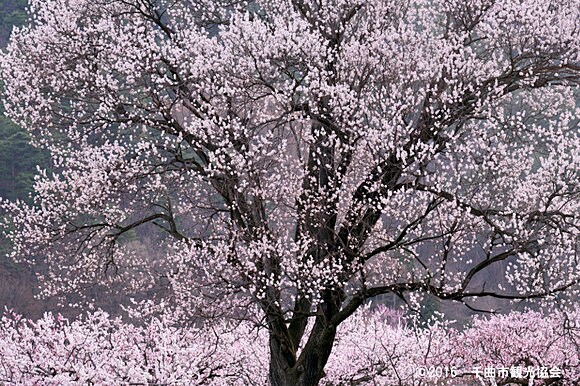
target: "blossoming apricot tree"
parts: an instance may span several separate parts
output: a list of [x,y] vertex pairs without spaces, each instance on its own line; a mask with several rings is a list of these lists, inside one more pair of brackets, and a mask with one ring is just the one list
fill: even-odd
[[[122,284],[133,291],[154,288],[181,317],[232,317],[263,322],[268,331],[269,379],[272,385],[316,385],[322,378],[341,324],[369,299],[389,292],[407,300],[410,294],[423,293],[472,306],[475,298],[488,297],[507,300],[567,297],[578,289],[578,268],[580,137],[578,132],[579,0],[383,0],[275,1],[144,0],[30,0],[30,25],[15,31],[0,64],[7,113],[31,132],[35,144],[52,152],[52,172],[42,171],[37,181],[35,204],[2,203],[12,214],[7,230],[17,258],[44,256],[50,268],[43,281],[46,295],[80,290],[96,282]],[[145,252],[135,247],[134,237],[158,235],[152,228],[164,231]]]
[[[11,384],[71,385],[86,384],[147,384],[260,386],[267,385],[268,351],[267,347],[268,335],[264,329],[257,329],[246,321],[234,325],[222,322],[193,327],[179,327],[166,317],[154,318],[144,326],[136,326],[111,317],[101,310],[72,321],[49,314],[36,321],[26,320],[16,315],[6,314],[0,323],[0,382]],[[548,316],[535,312],[519,313],[476,320],[473,325],[461,332],[443,325],[434,325],[417,331],[401,320],[396,324],[366,309],[358,311],[339,326],[334,355],[330,357],[320,384],[326,386],[355,385],[415,386],[428,385],[451,385],[455,386],[528,384],[541,385],[557,384],[574,386],[580,377],[578,313],[558,313]]]

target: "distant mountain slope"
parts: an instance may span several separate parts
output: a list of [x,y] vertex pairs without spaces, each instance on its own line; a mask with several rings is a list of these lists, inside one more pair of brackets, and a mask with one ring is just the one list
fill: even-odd
[[[18,127],[3,115],[3,110],[0,99],[0,197],[11,199],[20,199],[27,200],[33,183],[33,176],[36,171],[36,165],[48,165],[48,158],[44,154],[30,145],[26,131]],[[5,47],[13,27],[25,23],[27,0],[0,0],[0,48]]]
[[0,0],[0,47],[4,47],[6,44],[13,26],[23,24],[26,18],[25,9],[27,5],[27,0]]

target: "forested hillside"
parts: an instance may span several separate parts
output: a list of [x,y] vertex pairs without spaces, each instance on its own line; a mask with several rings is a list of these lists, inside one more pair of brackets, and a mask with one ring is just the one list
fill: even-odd
[[[31,189],[36,165],[43,165],[47,163],[47,158],[41,152],[30,145],[28,134],[22,129],[18,127],[3,115],[4,109],[0,104],[0,151],[0,197],[11,199],[20,199],[27,200]],[[24,23],[26,16],[25,10],[26,0],[0,0],[0,47],[4,48],[7,43],[12,27]]]
[[0,44],[3,48],[8,40],[13,25],[20,25],[25,22],[26,17],[25,8],[27,4],[27,0],[0,0]]

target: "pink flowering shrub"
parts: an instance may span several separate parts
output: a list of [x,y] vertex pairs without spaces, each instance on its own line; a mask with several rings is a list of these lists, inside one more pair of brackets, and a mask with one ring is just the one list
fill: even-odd
[[570,314],[558,313],[545,316],[538,312],[514,313],[507,315],[495,315],[489,318],[475,318],[471,326],[461,331],[444,325],[437,325],[424,329],[415,329],[404,325],[392,326],[378,318],[370,318],[360,313],[340,330],[338,343],[327,367],[326,385],[450,385],[454,386],[491,385],[549,385],[559,381],[558,385],[576,385],[580,377],[579,367],[580,329],[576,327],[580,319],[577,313]]
[[[120,318],[111,318],[107,313],[100,311],[89,315],[85,319],[69,322],[65,319],[48,314],[36,322],[21,319],[13,315],[3,317],[0,333],[0,382],[23,384],[62,385],[93,384],[105,385],[120,384],[159,384],[248,385],[263,385],[265,381],[256,381],[256,375],[265,373],[265,353],[259,350],[266,345],[261,342],[262,336],[252,332],[248,325],[243,324],[232,330],[226,325],[215,325],[210,328],[175,328],[162,319],[152,319],[144,328],[123,322]],[[257,344],[247,345],[250,341]],[[243,336],[243,343],[238,339]]]
[[[114,384],[240,385],[267,385],[268,354],[266,350],[267,333],[244,321],[236,325],[220,323],[211,326],[177,327],[165,319],[153,319],[144,326],[137,326],[99,311],[73,322],[48,314],[38,321],[30,321],[11,314],[4,315],[0,331],[0,384],[74,385],[79,384],[109,385]],[[537,312],[521,313],[475,319],[472,325],[463,331],[440,325],[419,329],[381,317],[381,313],[359,312],[339,329],[336,344],[320,385],[332,386],[345,385],[496,385],[521,384],[548,385],[559,379],[565,385],[573,385],[578,378],[580,335],[575,326],[579,319],[577,314],[544,316]],[[501,376],[501,367],[508,371],[529,366],[536,369],[533,383],[529,383],[529,377]],[[493,369],[497,376],[484,376],[485,367]],[[549,377],[555,370],[561,371],[561,377]],[[541,368],[548,369],[546,374],[539,374]]]
[[449,356],[446,350],[449,339],[445,329],[436,327],[420,330],[410,328],[402,324],[395,325],[388,323],[388,319],[381,318],[382,312],[378,317],[371,317],[362,313],[354,315],[351,322],[343,324],[339,329],[336,347],[334,351],[337,354],[331,357],[327,366],[327,376],[322,384],[331,385],[401,385],[415,385],[424,380],[418,373],[418,368],[429,364],[442,365]]
[[[533,372],[535,380],[533,384],[542,384],[542,378],[548,382],[558,379],[558,373],[562,372],[563,378],[571,385],[580,380],[580,363],[579,359],[580,341],[579,314],[568,315],[561,313],[545,316],[535,312],[529,312],[495,316],[489,320],[478,318],[474,320],[473,326],[458,336],[455,345],[456,349],[454,353],[466,367],[483,369],[487,367],[512,369],[516,367],[522,367]],[[509,384],[510,376],[496,376],[499,385]],[[543,369],[544,374],[537,374]]]

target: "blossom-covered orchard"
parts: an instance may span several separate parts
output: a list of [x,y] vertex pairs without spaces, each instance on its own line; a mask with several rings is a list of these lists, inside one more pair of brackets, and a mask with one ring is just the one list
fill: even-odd
[[[0,330],[0,382],[8,384],[44,385],[115,384],[148,385],[155,384],[188,385],[267,385],[268,361],[267,334],[245,322],[235,325],[222,323],[188,328],[176,327],[167,319],[157,318],[139,327],[111,317],[106,312],[98,311],[73,322],[49,314],[37,321],[26,320],[10,314],[4,316]],[[519,313],[476,320],[473,325],[461,331],[439,325],[418,329],[380,317],[381,313],[364,311],[356,314],[341,326],[335,348],[337,355],[332,356],[320,384],[326,386],[353,385],[413,386],[426,385],[576,385],[580,375],[580,328],[577,313],[546,316],[536,312]]]
[[[161,305],[182,323],[205,323],[217,331],[216,342],[237,339],[259,345],[267,363],[268,381],[272,386],[313,386],[332,378],[332,366],[350,353],[345,325],[364,330],[376,322],[357,323],[357,310],[379,295],[393,295],[415,308],[426,295],[474,309],[508,307],[510,301],[534,301],[545,307],[575,305],[579,287],[580,134],[578,130],[579,33],[579,0],[282,0],[258,1],[198,0],[30,0],[30,24],[14,31],[8,48],[0,57],[0,75],[7,114],[30,132],[34,144],[51,152],[51,170],[39,170],[33,204],[2,201],[4,232],[13,245],[12,258],[39,264],[44,296],[86,295],[75,303],[92,305],[91,295],[107,288],[134,298],[143,315],[155,315]],[[120,375],[137,355],[123,359],[122,335],[109,335],[121,341],[108,352]],[[245,323],[263,326],[262,338],[253,341]],[[148,330],[123,325],[141,342]],[[229,335],[219,327],[228,321],[242,321]],[[175,343],[197,345],[196,331]],[[365,355],[371,368],[386,355]],[[223,370],[237,362],[223,353]],[[480,351],[490,362],[500,354]],[[45,348],[71,349],[59,343]],[[91,324],[70,327],[91,330]]]

